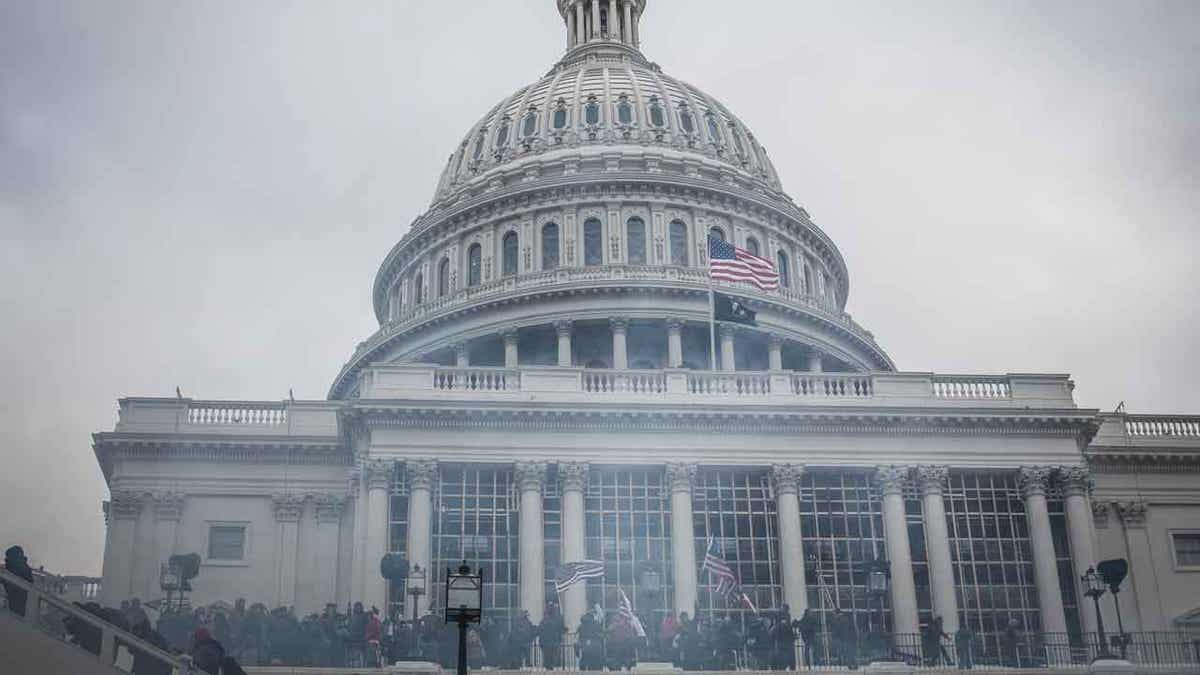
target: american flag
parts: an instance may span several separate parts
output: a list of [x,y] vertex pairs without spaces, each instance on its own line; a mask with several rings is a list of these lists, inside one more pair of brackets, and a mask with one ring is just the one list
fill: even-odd
[[556,592],[561,593],[580,581],[590,578],[604,578],[604,563],[596,560],[582,560],[584,561],[568,562],[561,565],[556,576]]
[[744,281],[752,284],[761,290],[775,290],[779,288],[779,274],[774,264],[768,259],[757,256],[709,234],[708,238],[711,280]]
[[731,567],[725,562],[721,554],[720,546],[715,539],[710,539],[708,547],[702,566],[702,570],[708,570],[710,581],[713,577],[717,577],[716,593],[727,596],[736,589],[738,585],[737,578]]
[[620,616],[630,623],[638,637],[646,637],[646,632],[644,627],[640,620],[634,613],[631,602],[623,590],[618,587],[619,597],[619,612]]

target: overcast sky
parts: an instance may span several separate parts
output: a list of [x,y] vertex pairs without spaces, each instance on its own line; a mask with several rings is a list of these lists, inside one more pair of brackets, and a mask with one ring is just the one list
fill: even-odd
[[[565,47],[553,0],[299,1],[11,0],[0,4],[0,373],[0,545],[22,542],[34,562],[59,572],[100,573],[105,485],[92,454],[90,433],[113,428],[117,397],[135,395],[246,399],[320,398],[356,343],[374,332],[369,292],[379,262],[428,203],[445,160],[472,124],[501,98],[546,72]],[[906,371],[1071,373],[1079,405],[1110,410],[1123,399],[1132,411],[1200,413],[1200,224],[1200,3],[1194,1],[825,2],[792,0],[650,0],[642,31],[645,53],[670,73],[720,98],[748,124],[773,158],[787,190],[838,244],[852,274],[849,309]]]

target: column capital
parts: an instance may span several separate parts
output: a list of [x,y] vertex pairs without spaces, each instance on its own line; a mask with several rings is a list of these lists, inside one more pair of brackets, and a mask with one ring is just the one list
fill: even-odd
[[1148,509],[1148,504],[1143,500],[1138,499],[1130,501],[1115,503],[1117,513],[1123,524],[1127,527],[1140,528],[1145,526]]
[[680,492],[691,492],[695,476],[697,472],[697,465],[694,463],[671,462],[666,464],[666,472],[670,487],[671,493]]
[[468,354],[468,344],[465,342],[458,342],[451,345],[456,355],[456,357],[460,356],[464,356]]
[[1066,496],[1086,496],[1091,493],[1093,485],[1093,478],[1088,466],[1065,466],[1059,468],[1059,474]]
[[773,349],[780,349],[784,342],[784,337],[777,333],[768,333],[768,346]]
[[723,323],[719,325],[719,334],[722,339],[733,339],[736,334],[738,329],[735,325],[727,323]]
[[366,485],[368,490],[386,490],[390,487],[394,473],[394,461],[376,459],[372,460],[364,460],[361,465],[362,478]]
[[430,490],[437,475],[437,461],[433,459],[410,459],[405,461],[405,469],[409,492],[416,489]]
[[347,487],[347,495],[351,500],[355,499],[358,495],[361,482],[361,472],[356,468],[351,468],[346,471]]
[[936,465],[922,465],[915,468],[915,473],[918,485],[920,488],[922,495],[942,494],[949,476],[949,467]]
[[877,467],[874,474],[874,480],[882,495],[901,494],[908,480],[909,468],[905,466],[893,465],[886,465]]
[[676,318],[668,318],[665,322],[669,334],[673,334],[677,335],[680,334],[685,323],[684,320]]
[[776,496],[784,494],[798,494],[800,485],[805,469],[804,464],[795,464],[786,463],[771,465],[771,476]]
[[149,494],[132,490],[116,490],[111,492],[108,510],[110,518],[117,520],[137,519]]
[[512,344],[518,342],[519,330],[515,327],[509,327],[500,331],[500,335],[505,343]]
[[1023,466],[1018,469],[1017,479],[1023,495],[1027,499],[1034,496],[1045,496],[1054,472],[1053,467],[1041,466]]
[[155,514],[156,519],[162,521],[177,521],[181,520],[186,495],[179,492],[159,492],[152,495]]
[[573,321],[569,320],[557,320],[554,325],[556,330],[557,336],[562,337],[571,337],[573,330]]
[[545,484],[547,472],[547,463],[539,461],[529,461],[519,460],[514,463],[514,476],[521,492],[532,491],[541,492]]
[[1094,501],[1091,504],[1093,522],[1097,528],[1104,529],[1108,527],[1109,517],[1111,510],[1111,506],[1110,502]]
[[346,497],[334,494],[324,493],[313,495],[314,512],[314,516],[317,523],[335,523],[340,521],[345,506],[347,502]]
[[609,319],[611,330],[616,333],[623,333],[627,332],[629,321],[628,317],[612,317]]
[[586,488],[590,467],[587,462],[558,462],[558,473],[561,483],[563,492],[572,491],[584,491]]
[[298,522],[302,513],[305,500],[303,495],[276,494],[272,496],[272,504],[275,520],[279,522],[291,523]]

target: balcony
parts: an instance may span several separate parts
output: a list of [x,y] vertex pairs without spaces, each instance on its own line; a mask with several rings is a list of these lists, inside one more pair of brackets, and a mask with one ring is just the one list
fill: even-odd
[[187,398],[126,398],[120,400],[118,421],[114,430],[117,433],[169,433],[248,436],[338,437],[338,403],[320,401],[284,401],[280,402],[244,401],[200,401]]
[[569,404],[589,402],[627,402],[648,405],[714,402],[740,404],[956,408],[1073,409],[1072,385],[1067,375],[1036,375],[964,376],[883,372],[861,373],[814,373],[783,371],[750,371],[720,372],[672,369],[664,370],[600,370],[580,368],[525,366],[514,368],[469,367],[461,368],[414,364],[372,365],[361,374],[360,399],[379,399],[533,401]]

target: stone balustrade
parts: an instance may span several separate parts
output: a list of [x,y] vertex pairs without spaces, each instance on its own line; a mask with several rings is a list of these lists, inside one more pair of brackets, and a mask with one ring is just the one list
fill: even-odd
[[234,401],[199,401],[187,398],[126,398],[120,400],[116,432],[182,432],[208,434],[275,435],[292,436],[336,436],[338,428],[337,412],[340,404],[321,401],[290,401],[274,402]]
[[1125,418],[1125,429],[1127,434],[1132,437],[1161,438],[1187,438],[1200,439],[1200,416],[1166,416],[1130,415]]
[[193,425],[238,425],[271,426],[283,425],[287,423],[287,408],[284,404],[266,403],[196,403],[189,404],[187,411],[187,422]]
[[934,390],[934,395],[939,398],[956,399],[1002,399],[1011,397],[1011,391],[1008,380],[1002,377],[982,376],[935,376],[933,380]]

